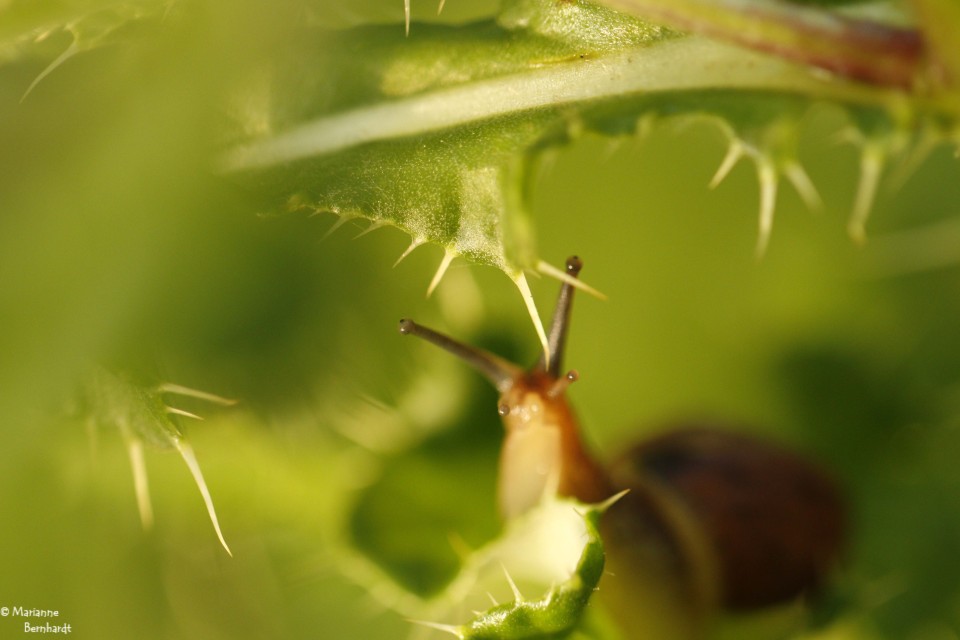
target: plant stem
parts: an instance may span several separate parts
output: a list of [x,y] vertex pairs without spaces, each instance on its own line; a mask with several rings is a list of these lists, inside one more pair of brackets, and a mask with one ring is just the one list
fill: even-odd
[[220,158],[220,169],[227,172],[266,168],[302,159],[326,155],[368,143],[430,133],[526,111],[656,92],[735,89],[808,94],[822,98],[874,104],[884,101],[884,93],[814,75],[805,68],[776,58],[690,36],[591,60],[577,60],[437,90],[405,98],[326,115],[274,135],[233,148]]
[[922,67],[926,59],[925,41],[919,31],[844,16],[820,8],[790,3],[783,0],[599,0],[602,4],[636,15],[648,20],[774,54],[787,59],[824,69],[843,77],[888,87],[911,88],[922,74]]

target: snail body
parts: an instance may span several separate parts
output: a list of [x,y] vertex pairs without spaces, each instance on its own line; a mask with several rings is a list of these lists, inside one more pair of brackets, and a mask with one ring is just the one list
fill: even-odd
[[[489,379],[499,392],[498,409],[505,427],[505,437],[500,459],[498,486],[498,498],[501,514],[508,519],[518,516],[539,503],[547,490],[557,495],[574,497],[584,502],[599,502],[610,497],[614,492],[601,465],[588,454],[580,436],[580,429],[565,394],[566,389],[577,377],[576,371],[560,372],[574,288],[566,283],[561,290],[549,338],[549,351],[554,355],[548,365],[542,357],[529,372],[495,355],[456,341],[444,335],[406,319],[400,321],[400,333],[407,335],[415,335],[447,350],[461,358]],[[575,278],[582,266],[578,258],[570,258],[567,263],[567,273]]]
[[632,600],[645,602],[662,615],[647,616],[641,637],[690,638],[701,635],[711,612],[719,607],[735,611],[748,611],[790,601],[817,588],[830,570],[842,547],[844,513],[838,489],[826,473],[799,455],[756,438],[707,427],[686,425],[633,446],[606,467],[589,454],[564,391],[577,377],[576,371],[563,372],[562,363],[576,278],[583,264],[574,256],[565,264],[569,278],[562,285],[548,340],[550,361],[543,356],[529,371],[488,352],[464,344],[406,319],[400,322],[400,333],[418,336],[457,355],[488,378],[501,394],[497,405],[506,431],[499,465],[498,500],[501,514],[508,520],[521,515],[549,495],[572,497],[586,503],[598,503],[626,488],[630,492],[612,507],[600,523],[611,573],[601,592],[615,600],[614,609],[627,612],[627,623],[638,634],[642,630],[630,618]]

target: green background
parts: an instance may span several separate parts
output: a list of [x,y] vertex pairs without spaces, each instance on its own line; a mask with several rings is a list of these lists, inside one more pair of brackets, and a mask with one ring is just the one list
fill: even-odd
[[[286,7],[208,3],[192,28],[125,33],[121,43],[75,56],[21,100],[25,89],[70,39],[60,32],[0,68],[0,605],[58,609],[79,638],[402,638],[412,627],[389,606],[399,586],[428,594],[454,571],[453,534],[474,547],[496,535],[493,494],[499,429],[492,390],[448,356],[396,334],[396,321],[407,315],[524,363],[537,357],[537,340],[513,284],[500,272],[457,261],[431,300],[423,294],[443,251],[427,245],[391,269],[410,239],[390,228],[355,239],[365,224],[351,223],[324,239],[334,216],[264,216],[243,188],[209,172],[221,94],[265,50],[283,41]],[[602,457],[679,419],[705,417],[791,443],[831,464],[847,490],[853,524],[849,549],[828,607],[822,607],[823,637],[956,638],[960,624],[960,420],[960,233],[956,221],[960,184],[952,149],[940,147],[899,188],[881,188],[865,247],[856,246],[844,234],[859,171],[857,150],[838,141],[842,113],[818,106],[803,124],[800,155],[827,205],[811,214],[788,185],[782,187],[770,250],[761,262],[754,258],[758,196],[753,166],[744,162],[713,192],[706,186],[725,152],[725,140],[713,125],[660,125],[644,140],[611,141],[590,136],[556,152],[534,185],[532,204],[541,256],[557,266],[572,252],[585,259],[584,278],[610,299],[578,298],[567,360],[582,376],[571,392],[589,441]],[[235,558],[220,549],[190,476],[175,453],[148,450],[147,460],[156,524],[148,533],[140,527],[127,455],[119,432],[103,425],[90,429],[74,398],[92,361],[240,399],[232,410],[183,404],[208,418],[187,426]],[[352,7],[315,5],[313,18],[325,25],[402,20],[401,6],[370,2]],[[492,7],[450,1],[444,20],[488,14]],[[544,278],[532,284],[546,318],[558,285]],[[20,637],[22,619],[0,619],[0,637]],[[906,233],[923,227],[935,231],[912,242]],[[434,7],[416,4],[414,14],[429,19]]]

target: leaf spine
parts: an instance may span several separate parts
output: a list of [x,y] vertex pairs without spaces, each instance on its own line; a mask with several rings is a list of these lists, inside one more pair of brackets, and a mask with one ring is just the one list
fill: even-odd
[[413,237],[409,245],[397,259],[392,266],[395,268],[407,257],[416,249],[424,244],[425,240],[421,238]]
[[387,226],[387,222],[380,220],[374,220],[364,229],[354,236],[354,239],[357,239],[368,234],[385,226]]
[[575,277],[543,260],[538,260],[536,267],[537,271],[547,276],[552,277],[577,288],[586,293],[601,300],[607,300],[608,298],[605,294]]
[[170,414],[202,421],[205,419],[202,416],[177,408],[169,406],[164,406],[166,413]]
[[501,563],[501,568],[513,594],[515,603],[520,603],[524,602],[524,598],[517,585],[504,564]]
[[823,208],[823,202],[818,191],[801,163],[794,159],[789,159],[782,168],[783,173],[794,187],[808,208],[813,211],[817,211]]
[[73,42],[55,59],[42,71],[38,75],[31,83],[21,97],[20,103],[23,103],[37,85],[52,72],[80,51],[78,43],[78,37],[76,33],[72,33],[73,38]]
[[162,393],[168,393],[190,397],[206,401],[223,406],[233,406],[237,404],[238,400],[224,397],[207,392],[172,383],[163,383],[158,387],[158,391]]
[[144,529],[149,531],[152,527],[154,520],[149,492],[148,481],[142,440],[130,436],[127,440],[127,447],[134,479],[134,485],[140,518]]
[[452,249],[446,248],[442,260],[429,285],[426,293],[426,297],[430,297],[439,284],[456,255]]
[[187,442],[181,439],[176,439],[174,443],[177,449],[187,466],[196,483],[206,507],[217,536],[221,544],[227,553],[232,557],[232,553],[223,536],[211,496],[208,489],[198,462],[192,448]]
[[764,156],[759,156],[756,160],[757,174],[760,190],[759,233],[755,252],[758,259],[763,258],[766,253],[772,231],[775,209],[778,184],[778,176],[772,161]]
[[709,184],[709,189],[715,189],[727,176],[732,169],[744,155],[744,145],[738,140],[734,138],[730,140],[727,152]]
[[452,634],[456,637],[462,639],[464,638],[461,628],[457,626],[427,621],[412,619],[408,619],[409,622],[415,624],[429,628]]
[[527,280],[523,272],[519,272],[513,279],[515,284],[520,292],[529,315],[534,325],[535,330],[542,346],[544,361],[548,368],[551,361],[551,354],[547,336]]
[[885,160],[885,154],[880,144],[867,142],[861,150],[860,177],[852,211],[848,226],[848,233],[854,241],[861,244],[866,241],[865,226],[872,208],[875,195],[877,191]]
[[329,229],[325,233],[320,240],[325,240],[355,216],[351,216],[346,214],[337,214],[339,217]]

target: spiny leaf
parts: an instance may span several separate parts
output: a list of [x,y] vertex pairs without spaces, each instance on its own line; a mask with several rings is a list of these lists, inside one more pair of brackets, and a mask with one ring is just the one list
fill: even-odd
[[[507,0],[497,18],[460,26],[416,24],[407,38],[402,27],[367,27],[337,32],[306,29],[252,77],[233,99],[233,143],[220,158],[219,169],[262,192],[276,209],[334,213],[343,219],[366,218],[374,228],[393,225],[411,235],[411,249],[429,242],[444,248],[444,257],[428,290],[436,288],[451,260],[458,256],[503,270],[520,289],[539,334],[543,329],[522,275],[541,264],[528,207],[531,168],[543,150],[561,145],[587,132],[626,137],[665,117],[707,117],[721,124],[734,145],[724,170],[742,155],[754,161],[761,187],[758,254],[769,242],[780,175],[786,177],[813,208],[820,205],[818,193],[797,159],[795,143],[801,117],[813,102],[827,101],[846,106],[856,121],[866,114],[901,131],[912,131],[931,119],[945,122],[941,140],[956,130],[956,115],[945,100],[911,100],[909,93],[864,85],[779,58],[678,33],[585,1]],[[833,42],[816,19],[849,27],[851,34],[876,48],[886,40],[903,68],[923,72],[912,45],[917,32],[840,17],[818,8],[785,8],[772,3],[762,35],[770,43],[781,33],[798,35],[793,44],[811,55],[792,58],[815,65],[826,51],[863,60],[848,44]],[[855,206],[851,229],[861,228],[870,204],[871,173]],[[721,3],[714,17],[752,18],[732,5]],[[690,10],[708,12],[699,2],[680,4]],[[871,79],[898,88],[903,74],[895,80]],[[801,32],[809,28],[816,32],[809,43]]]
[[24,94],[28,95],[42,79],[71,57],[110,43],[122,28],[138,20],[159,15],[168,8],[169,0],[81,0],[37,3],[30,0],[15,0],[0,7],[0,62],[6,62],[47,51],[43,44],[60,31],[69,34],[71,41],[34,80]]
[[181,455],[199,490],[218,539],[228,554],[232,554],[223,536],[213,502],[195,454],[179,428],[170,417],[174,415],[202,420],[198,415],[166,404],[163,395],[168,394],[182,395],[227,406],[232,405],[235,401],[208,393],[173,384],[154,386],[139,384],[125,376],[112,373],[102,368],[97,368],[90,374],[85,387],[85,399],[91,420],[98,424],[118,428],[126,443],[132,467],[139,512],[143,526],[149,530],[153,521],[143,449],[144,442],[159,448],[174,448]]
[[[468,562],[460,579],[452,584],[447,592],[456,593],[463,590],[462,580],[475,581],[479,570],[478,565],[488,566],[499,562],[502,580],[507,583],[512,601],[500,605],[492,594],[487,594],[494,604],[492,608],[476,614],[471,621],[459,626],[434,622],[420,623],[463,639],[530,640],[565,637],[576,629],[603,574],[604,552],[597,526],[601,515],[611,503],[584,505],[574,501],[551,498],[508,528],[503,537],[487,549],[478,551]],[[554,584],[541,597],[533,599],[524,597],[512,574],[511,562],[529,575],[530,569],[522,567],[524,555],[556,554],[550,563],[564,563],[568,552],[563,549],[562,541],[571,535],[578,541],[578,558],[573,569],[567,568],[564,578],[557,579],[556,567],[540,578]],[[553,540],[558,546],[554,549],[536,548],[546,540]],[[542,537],[536,533],[542,529],[550,530],[552,534]]]

